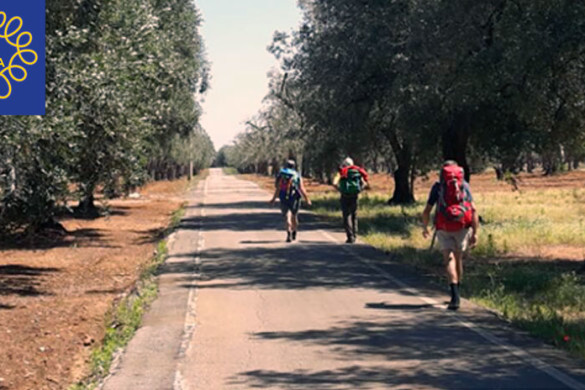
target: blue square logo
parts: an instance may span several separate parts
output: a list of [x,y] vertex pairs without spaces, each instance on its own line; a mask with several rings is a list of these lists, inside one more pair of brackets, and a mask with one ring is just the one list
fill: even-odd
[[18,1],[0,1],[0,115],[45,115],[45,0],[20,0]]

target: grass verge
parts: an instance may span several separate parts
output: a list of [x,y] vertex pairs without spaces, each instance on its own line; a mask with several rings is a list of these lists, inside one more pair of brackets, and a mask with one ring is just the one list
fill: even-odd
[[[94,390],[108,374],[115,357],[130,341],[141,324],[144,313],[156,298],[158,294],[158,287],[156,279],[157,270],[165,261],[168,251],[165,239],[179,224],[185,213],[186,203],[171,215],[170,224],[162,233],[153,257],[144,267],[134,289],[127,295],[115,303],[106,318],[107,329],[101,345],[92,351],[89,376],[82,381],[69,387],[69,390]],[[205,177],[197,177],[198,182]]]
[[[581,262],[560,259],[545,259],[532,255],[522,255],[522,248],[536,248],[546,249],[547,245],[567,244],[585,246],[585,239],[580,228],[583,223],[582,191],[566,190],[551,190],[524,194],[508,193],[476,198],[486,222],[482,227],[479,244],[466,260],[462,293],[464,297],[495,310],[512,323],[552,344],[568,350],[581,358],[585,358],[585,278],[579,273]],[[365,242],[388,253],[393,260],[401,262],[430,277],[434,282],[446,285],[441,255],[437,250],[431,250],[429,241],[422,238],[419,220],[424,204],[420,203],[408,207],[388,206],[384,196],[371,196],[366,193],[361,196],[359,213],[360,235]],[[339,200],[335,195],[313,196],[313,211],[338,225],[342,223],[339,208]]]

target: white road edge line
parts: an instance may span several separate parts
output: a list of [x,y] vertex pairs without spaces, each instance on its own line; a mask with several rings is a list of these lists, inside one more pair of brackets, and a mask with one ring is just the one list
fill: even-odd
[[[187,308],[185,318],[181,343],[178,356],[178,361],[173,384],[173,390],[185,390],[184,381],[181,372],[181,364],[188,350],[196,326],[195,305],[195,299],[196,289],[191,285],[189,288],[189,292],[187,300]],[[198,275],[198,270],[201,263],[201,255],[205,245],[205,241],[202,234],[202,221],[201,219],[197,233],[197,253],[193,260],[194,270],[192,276],[197,277]],[[204,218],[206,214],[204,208],[207,192],[208,194],[208,179],[206,179],[204,185],[203,198],[201,201],[200,216]]]
[[[487,331],[480,328],[474,324],[465,320],[458,314],[452,312],[452,314],[460,324],[472,331],[491,343],[504,349],[539,370],[547,374],[570,388],[574,390],[585,390],[585,385],[569,376],[540,359],[535,357],[523,349],[508,344],[496,336]],[[418,289],[412,287],[393,276],[364,257],[343,245],[342,250],[356,258],[395,284],[409,293],[417,297],[426,303],[435,306],[440,306],[439,302],[432,298],[424,296]],[[329,233],[321,229],[320,231],[330,242],[341,243]]]

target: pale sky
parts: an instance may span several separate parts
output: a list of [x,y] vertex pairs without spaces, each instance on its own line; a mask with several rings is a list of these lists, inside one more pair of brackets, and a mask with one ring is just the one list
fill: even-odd
[[196,0],[196,4],[202,15],[203,20],[201,33],[205,42],[208,59],[211,63],[211,88],[204,97],[201,124],[213,140],[216,150],[232,141],[236,134],[244,130],[244,122],[257,113],[268,90],[268,82],[267,73],[273,68],[279,67],[277,61],[266,49],[271,42],[275,30],[289,32],[298,27],[302,16],[295,0]]

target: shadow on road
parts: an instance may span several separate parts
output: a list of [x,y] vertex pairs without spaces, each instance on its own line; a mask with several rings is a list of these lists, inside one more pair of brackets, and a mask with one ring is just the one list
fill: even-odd
[[[537,388],[565,388],[553,379],[516,359],[502,359],[503,350],[487,344],[477,335],[471,334],[461,337],[461,328],[455,325],[455,319],[448,317],[438,317],[435,310],[416,314],[416,321],[410,316],[396,316],[385,322],[369,322],[365,321],[341,323],[336,327],[295,332],[265,332],[253,334],[259,341],[312,344],[331,349],[331,353],[339,356],[341,361],[348,361],[347,367],[328,370],[282,372],[263,370],[243,372],[236,378],[232,378],[233,383],[255,388],[283,387],[297,389],[319,388],[328,389],[366,389],[396,386],[403,388],[417,388],[421,387],[459,389],[473,388],[478,389],[517,389],[519,383],[527,384],[527,375]],[[356,365],[366,355],[394,363],[396,368]]]
[[[283,289],[330,288],[362,288],[387,289],[392,287],[390,282],[382,276],[374,274],[372,270],[343,250],[336,244],[327,243],[309,244],[297,243],[278,247],[252,247],[228,249],[215,249],[204,251],[201,255],[203,261],[200,271],[202,279],[194,279],[189,274],[192,270],[192,259],[197,253],[178,254],[173,257],[185,258],[185,261],[168,263],[161,269],[161,273],[185,273],[185,287],[195,287],[203,289],[233,287],[234,288]],[[218,285],[212,282],[218,280]]]
[[[180,229],[195,230],[202,228],[206,231],[228,230],[240,232],[251,231],[282,230],[283,219],[279,211],[274,208],[274,212],[258,213],[253,212],[216,215],[212,215],[204,217],[191,217],[183,219],[179,227]],[[319,220],[310,215],[302,214],[299,216],[300,224],[300,233],[308,231],[312,231],[331,228],[331,223],[323,220]]]
[[389,304],[382,302],[380,303],[368,303],[364,306],[369,309],[397,310],[417,310],[424,309],[433,308],[433,305],[429,304]]

